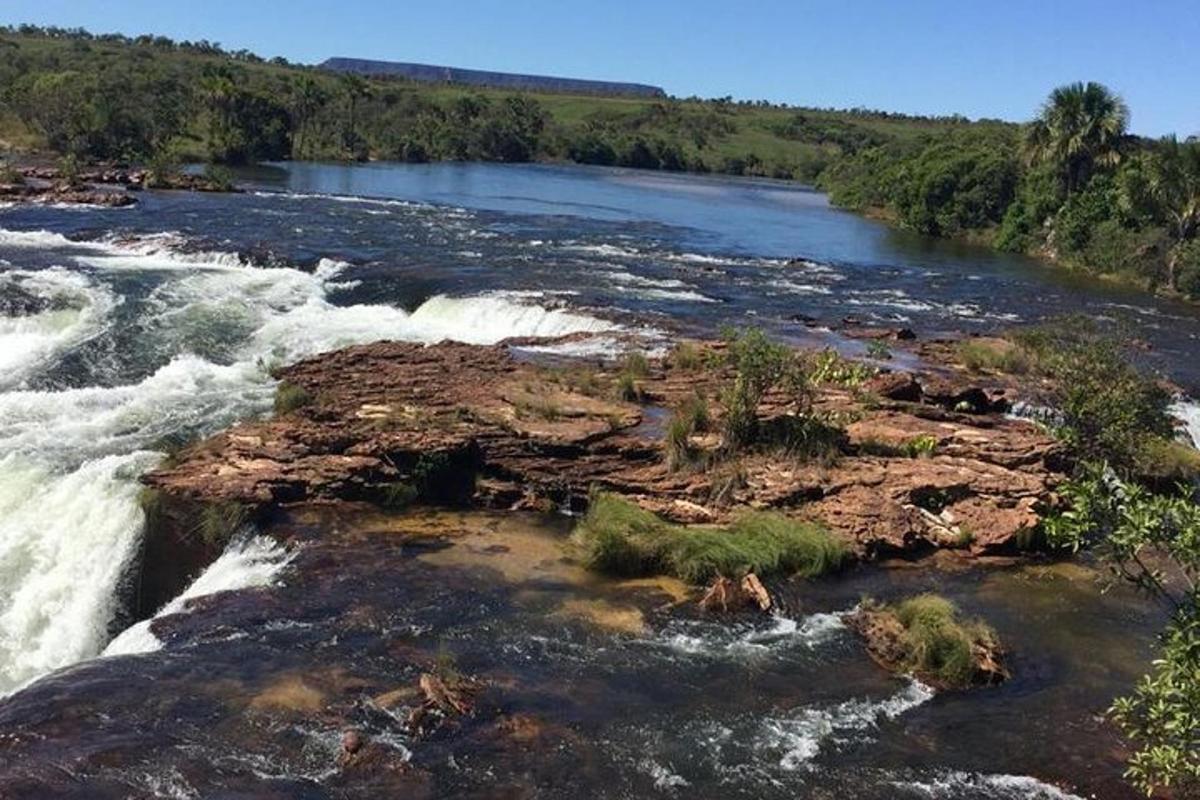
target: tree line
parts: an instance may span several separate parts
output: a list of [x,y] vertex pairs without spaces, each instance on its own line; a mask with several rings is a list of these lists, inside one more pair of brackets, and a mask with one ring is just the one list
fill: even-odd
[[230,163],[293,159],[475,160],[517,162],[538,160],[790,179],[818,183],[841,207],[878,212],[900,225],[928,235],[969,238],[1005,250],[1034,254],[1097,273],[1119,275],[1150,287],[1200,299],[1200,145],[1193,141],[1148,141],[1128,134],[1128,109],[1116,94],[1094,82],[1056,88],[1034,122],[1022,126],[990,120],[970,122],[958,116],[919,118],[862,109],[840,112],[734,101],[730,98],[646,101],[485,90],[329,73],[242,51],[228,52],[213,42],[177,42],[158,36],[94,35],[77,28],[0,27],[0,146],[13,129],[30,135],[51,151],[84,160],[133,161],[166,165],[182,159]]
[[1082,269],[1131,278],[1144,285],[1200,299],[1200,141],[1179,141],[1174,135],[1153,142],[1129,134],[1129,110],[1117,94],[1098,83],[1076,83],[1053,89],[1036,119],[1019,128],[969,128],[902,142],[894,140],[847,155],[822,173],[819,181],[835,202],[850,209],[879,209],[901,226],[936,236],[969,236],[1002,250],[1038,254]]

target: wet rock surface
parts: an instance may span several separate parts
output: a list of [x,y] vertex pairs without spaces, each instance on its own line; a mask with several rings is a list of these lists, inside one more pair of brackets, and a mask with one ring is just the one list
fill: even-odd
[[[958,770],[967,782],[954,797],[994,800],[1015,797],[985,774],[1011,772],[1078,781],[1097,796],[1126,799],[1112,731],[1095,723],[1092,706],[1109,700],[1111,682],[1092,687],[1070,655],[1083,646],[1096,652],[1098,674],[1137,670],[1126,654],[1093,647],[1108,635],[1111,610],[1080,603],[1087,581],[1049,584],[977,571],[934,576],[930,570],[857,570],[839,579],[778,586],[788,616],[748,612],[714,616],[678,599],[670,582],[601,580],[574,564],[564,543],[570,520],[525,513],[374,513],[353,505],[293,508],[267,530],[296,554],[274,586],[201,596],[151,626],[163,646],[155,652],[96,659],[48,676],[0,704],[0,797],[122,798],[141,797],[370,798],[381,797],[642,797],[682,791],[755,800],[843,794],[867,800],[928,797],[922,790]],[[1019,642],[1013,681],[989,691],[939,697],[877,669],[841,620],[862,594],[904,597],[933,581],[966,607],[987,603],[1003,636]],[[1031,594],[1069,615],[1051,627],[1025,618]],[[609,624],[616,612],[642,620],[636,628]],[[1105,619],[1103,629],[1086,624],[1093,613]],[[1124,597],[1097,601],[1128,608]],[[1065,724],[1073,737],[1051,735]]]
[[[1061,451],[1054,441],[1032,424],[1002,416],[1013,390],[990,391],[961,377],[884,375],[857,392],[828,386],[819,393],[817,407],[850,420],[840,455],[810,462],[774,452],[747,452],[736,460],[742,479],[730,484],[718,468],[670,471],[662,454],[662,430],[643,423],[654,409],[670,408],[695,392],[715,397],[725,376],[718,370],[687,371],[656,363],[638,383],[641,403],[614,400],[605,392],[582,393],[559,371],[516,360],[504,346],[380,343],[325,354],[281,370],[280,379],[301,390],[309,403],[273,420],[245,423],[182,452],[175,465],[149,474],[144,481],[169,496],[270,508],[296,502],[366,500],[386,504],[400,495],[504,509],[583,508],[593,487],[620,493],[672,521],[723,522],[739,507],[772,508],[821,521],[866,557],[949,548],[971,555],[1012,552],[1026,545],[1061,476]],[[766,424],[785,412],[785,398],[768,396],[759,412]],[[575,365],[609,381],[616,368]],[[978,399],[965,411],[964,396]]]
[[101,167],[82,169],[68,180],[57,166],[24,167],[17,174],[16,182],[0,182],[0,202],[77,205],[117,208],[134,205],[138,202],[136,193],[144,189],[164,189],[194,191],[237,191],[231,187],[217,184],[202,175],[179,173],[156,180],[144,169],[112,167]]

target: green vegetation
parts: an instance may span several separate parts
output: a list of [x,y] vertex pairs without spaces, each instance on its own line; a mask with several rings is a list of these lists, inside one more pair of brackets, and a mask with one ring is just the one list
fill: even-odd
[[690,438],[695,434],[709,432],[713,423],[707,401],[704,397],[697,393],[693,393],[675,408],[668,423],[664,439],[665,456],[668,469],[674,471],[697,465],[697,456],[690,442]]
[[251,520],[250,508],[237,502],[228,502],[209,502],[204,504],[195,522],[194,533],[210,546],[223,546],[244,526]]
[[983,124],[935,132],[923,137],[890,140],[845,156],[821,173],[818,181],[836,203],[848,208],[880,213],[913,230],[937,236],[958,236],[989,243],[1001,249],[1043,255],[1074,267],[1200,298],[1200,249],[1195,244],[1200,225],[1200,141],[1180,142],[1171,137],[1156,142],[1136,139],[1127,133],[1128,111],[1119,97],[1102,85],[1091,83],[1062,86],[1052,92],[1037,119],[1022,128]]
[[1088,547],[1109,567],[1117,580],[1129,582],[1160,602],[1171,615],[1152,669],[1127,696],[1115,701],[1109,714],[1129,738],[1134,748],[1126,777],[1150,795],[1160,788],[1178,791],[1181,797],[1200,789],[1200,589],[1200,453],[1176,441],[1167,408],[1169,397],[1164,389],[1138,372],[1116,338],[1085,319],[1067,319],[1017,332],[1012,338],[1026,354],[1032,372],[1052,378],[1054,404],[1062,416],[1056,430],[1079,461],[1072,479],[1057,489],[1063,507],[1045,521],[1040,532],[1048,545],[1073,551]]
[[695,371],[702,368],[705,364],[705,352],[694,342],[683,341],[678,343],[673,347],[666,360],[671,367],[683,371]]
[[1031,369],[1030,354],[1027,350],[1011,342],[1003,340],[994,340],[982,341],[975,339],[969,339],[961,342],[958,347],[958,355],[964,365],[972,372],[986,372],[990,371],[1016,375],[1028,373]]
[[299,408],[309,405],[314,399],[306,389],[298,385],[283,381],[277,386],[274,401],[274,410],[276,414],[286,414]]
[[1050,378],[1053,386],[1051,401],[1062,417],[1058,431],[1080,460],[1091,462],[1105,462],[1124,475],[1152,468],[1148,456],[1157,444],[1174,438],[1172,421],[1168,411],[1170,396],[1164,389],[1133,366],[1128,348],[1114,335],[1087,318],[1068,317],[1018,331],[1012,336],[1023,349],[1036,372]]
[[1046,531],[1050,543],[1075,550],[1086,546],[1095,549],[1119,579],[1130,582],[1163,604],[1170,613],[1170,622],[1160,641],[1161,650],[1151,672],[1139,682],[1131,694],[1115,701],[1109,714],[1137,748],[1129,761],[1127,777],[1150,795],[1158,788],[1176,789],[1182,797],[1200,789],[1200,644],[1200,509],[1194,489],[1181,488],[1176,495],[1160,495],[1123,479],[1104,467],[1089,465],[1061,490],[1069,509],[1047,522]]
[[739,577],[751,571],[761,576],[776,574],[816,576],[841,567],[848,555],[845,545],[818,526],[768,512],[746,512],[727,528],[675,526],[615,495],[601,492],[593,497],[588,512],[573,535],[586,565],[593,570],[624,576],[667,574],[698,585],[719,576]]
[[716,99],[637,98],[513,92],[330,73],[276,59],[269,62],[247,51],[227,52],[212,42],[175,42],[164,37],[107,35],[25,25],[0,29],[0,149],[37,149],[81,158],[151,163],[155,176],[174,159],[239,163],[259,160],[328,159],[554,161],[816,181],[839,206],[880,214],[907,228],[937,236],[966,237],[1004,249],[1044,255],[1068,265],[1200,298],[1200,141],[1142,141],[1127,134],[1128,110],[1114,93],[1097,83],[1074,84],[1054,89],[1037,119],[1026,126],[957,117],[914,117],[862,109],[838,111]]
[[168,148],[185,158],[229,162],[284,159],[492,160],[497,161],[560,160],[651,169],[713,172],[811,181],[836,160],[879,144],[972,127],[965,119],[911,117],[863,109],[844,111],[796,108],[723,99],[661,99],[513,92],[334,74],[272,58],[269,62],[248,51],[227,52],[212,42],[178,42],[155,36],[94,35],[83,30],[26,26],[0,28],[0,140],[18,148],[34,147],[91,159],[148,159]]
[[936,437],[926,434],[913,437],[907,440],[901,444],[899,449],[901,454],[909,458],[919,458],[932,456],[936,450],[938,442]]
[[976,663],[973,652],[978,646],[992,652],[998,649],[996,634],[990,627],[978,620],[961,620],[956,606],[950,601],[935,594],[922,594],[905,600],[893,606],[885,606],[879,609],[893,614],[904,629],[901,645],[903,652],[902,666],[907,672],[935,680],[939,684],[954,688],[964,688],[972,685],[976,670]]

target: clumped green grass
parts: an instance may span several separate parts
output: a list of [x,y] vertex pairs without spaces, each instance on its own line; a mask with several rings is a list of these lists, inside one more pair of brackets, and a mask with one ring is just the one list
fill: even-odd
[[984,372],[988,371],[1019,375],[1029,373],[1034,367],[1034,356],[1022,346],[1010,343],[1006,344],[973,340],[965,340],[958,345],[958,355],[967,369],[973,372]]
[[819,526],[769,512],[749,512],[727,527],[673,525],[613,494],[600,493],[593,497],[588,513],[577,527],[573,537],[582,551],[585,564],[596,571],[625,576],[668,574],[691,583],[704,583],[719,575],[737,577],[752,572],[761,576],[776,574],[819,575],[842,566],[849,553],[844,545]]
[[667,426],[664,441],[664,454],[668,468],[673,471],[694,465],[697,458],[689,441],[692,435],[708,431],[713,423],[707,400],[698,393],[694,393],[679,404],[673,411]]
[[905,630],[903,644],[906,653],[905,666],[908,671],[918,675],[932,676],[944,685],[952,687],[965,687],[971,685],[975,672],[973,647],[976,643],[995,648],[997,640],[994,630],[980,620],[961,620],[957,607],[950,601],[935,594],[921,594],[885,608],[894,614]]
[[642,398],[642,391],[635,376],[627,372],[621,372],[617,377],[615,393],[618,399],[629,402],[640,402]]
[[677,344],[669,354],[667,361],[673,368],[688,372],[699,370],[705,366],[705,358],[704,353],[700,347],[694,343],[685,341]]
[[922,434],[906,440],[900,447],[900,452],[905,456],[911,458],[931,457],[936,450],[938,443],[936,437],[928,434]]
[[250,521],[250,508],[237,502],[227,501],[210,503],[204,505],[195,522],[194,533],[209,545],[222,545],[230,540],[236,532]]
[[640,379],[647,377],[650,367],[649,362],[645,354],[640,351],[630,351],[623,357],[620,367],[621,373],[630,375],[635,378]]
[[274,401],[274,409],[276,414],[285,414],[310,404],[314,399],[308,391],[300,386],[284,381],[279,384],[276,390]]

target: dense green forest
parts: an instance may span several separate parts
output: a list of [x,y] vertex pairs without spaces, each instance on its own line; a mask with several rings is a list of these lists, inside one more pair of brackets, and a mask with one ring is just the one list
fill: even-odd
[[838,205],[879,216],[925,234],[964,238],[1200,299],[1200,142],[1148,141],[1127,134],[1128,112],[1118,97],[1096,83],[1055,89],[1038,119],[1027,125],[953,117],[915,117],[862,109],[839,111],[716,99],[652,99],[520,93],[329,73],[244,51],[228,52],[210,42],[178,42],[155,36],[94,35],[74,28],[0,27],[0,150],[41,151],[88,160],[135,161],[161,165],[193,160],[233,163],[284,159],[553,161],[792,179],[820,185]]
[[822,172],[817,182],[842,207],[881,214],[902,226],[930,235],[967,237],[1004,250],[1037,254],[1083,270],[1132,280],[1147,287],[1200,297],[1200,140],[1144,140],[1127,134],[1129,112],[1119,97],[1102,85],[1082,82],[1054,89],[1035,120],[1023,127],[973,127],[907,140],[892,140],[842,157]]

